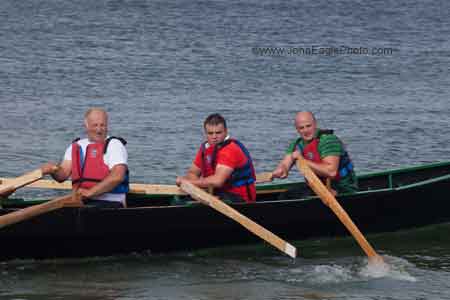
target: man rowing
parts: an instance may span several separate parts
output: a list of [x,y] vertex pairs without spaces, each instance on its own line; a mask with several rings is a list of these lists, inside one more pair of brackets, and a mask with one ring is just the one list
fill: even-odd
[[227,127],[225,119],[219,114],[211,114],[205,120],[203,126],[206,138],[206,142],[202,143],[186,175],[176,179],[176,184],[180,185],[182,180],[186,180],[201,188],[214,188],[214,193],[223,200],[233,202],[243,202],[250,203],[256,201],[255,177],[255,173],[251,157],[248,151],[242,143],[228,135]]
[[106,111],[100,108],[91,108],[85,113],[84,122],[87,138],[74,140],[71,145],[67,148],[63,160],[59,165],[52,162],[48,162],[40,167],[44,175],[51,175],[57,182],[62,182],[71,177],[72,181],[72,188],[80,193],[85,204],[103,207],[119,208],[126,206],[126,194],[129,190],[128,169],[127,163],[128,155],[125,147],[126,141],[120,138],[108,136],[108,116]]
[[330,179],[332,192],[336,193],[354,192],[358,190],[353,164],[341,140],[334,134],[332,130],[323,130],[318,128],[316,120],[312,112],[297,112],[295,119],[295,127],[300,136],[291,143],[284,157],[272,173],[273,178],[284,178],[288,177],[289,171],[297,158],[302,155],[306,160],[310,168],[323,180]]

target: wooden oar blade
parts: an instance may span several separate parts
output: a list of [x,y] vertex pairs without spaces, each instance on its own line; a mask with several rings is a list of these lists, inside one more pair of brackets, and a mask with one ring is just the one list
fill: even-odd
[[299,170],[305,177],[308,183],[311,188],[322,200],[336,215],[343,224],[349,231],[367,255],[370,260],[379,262],[384,260],[377,254],[373,248],[366,239],[361,232],[353,222],[349,216],[339,203],[334,196],[329,190],[311,169],[303,157],[298,158],[296,163]]
[[188,193],[193,198],[211,207],[230,218],[234,220],[253,233],[266,241],[281,251],[293,258],[297,257],[297,249],[271,232],[240,213],[216,197],[195,186],[189,182],[184,180],[181,185],[181,189]]

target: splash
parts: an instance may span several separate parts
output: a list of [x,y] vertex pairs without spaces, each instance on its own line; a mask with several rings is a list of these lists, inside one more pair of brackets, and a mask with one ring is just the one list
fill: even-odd
[[336,284],[348,282],[354,282],[369,281],[378,279],[399,280],[401,281],[416,282],[416,278],[409,274],[408,269],[415,267],[405,259],[389,256],[383,256],[384,263],[371,261],[366,258],[360,258],[355,261],[354,259],[342,261],[338,264],[334,263],[330,264],[326,263],[325,264],[305,265],[298,266],[289,270],[288,282],[301,282],[311,284]]
[[417,282],[417,279],[408,273],[407,268],[411,266],[411,263],[401,258],[390,256],[383,256],[384,262],[369,262],[366,258],[364,268],[363,266],[359,272],[359,275],[366,278],[390,278],[398,280],[413,282]]

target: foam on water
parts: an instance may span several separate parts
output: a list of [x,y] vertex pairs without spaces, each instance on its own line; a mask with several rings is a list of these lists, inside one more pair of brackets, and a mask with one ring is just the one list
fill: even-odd
[[405,259],[389,256],[383,256],[384,263],[378,263],[370,262],[366,257],[365,259],[351,262],[342,262],[342,264],[325,264],[300,266],[289,270],[289,274],[284,274],[288,277],[287,282],[299,282],[311,284],[330,284],[367,281],[383,278],[411,282],[415,282],[418,280],[408,272],[408,268],[415,267]]
[[335,265],[320,265],[313,268],[313,272],[314,276],[311,278],[317,283],[333,283],[346,282],[351,281],[355,279],[352,273],[352,270],[347,267],[343,266]]
[[384,260],[384,263],[370,263],[366,260],[367,261],[366,265],[361,268],[359,272],[360,276],[368,278],[380,278],[384,277],[399,280],[412,282],[416,282],[418,280],[407,272],[407,268],[414,266],[406,260],[401,258],[385,255],[387,256],[383,256]]

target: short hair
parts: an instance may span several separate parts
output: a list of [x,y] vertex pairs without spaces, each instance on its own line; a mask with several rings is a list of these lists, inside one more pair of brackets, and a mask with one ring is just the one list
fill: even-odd
[[206,129],[206,125],[211,125],[215,126],[218,125],[223,124],[223,125],[225,129],[227,128],[226,121],[220,114],[216,113],[209,115],[205,120],[203,125],[204,129]]
[[87,120],[90,114],[95,111],[101,112],[105,115],[106,119],[108,119],[108,115],[106,111],[102,108],[98,107],[94,107],[90,108],[86,111],[84,115],[84,119]]

